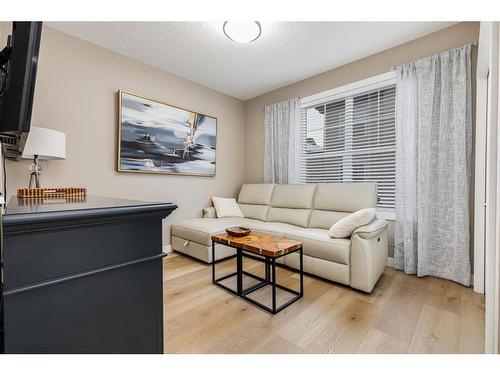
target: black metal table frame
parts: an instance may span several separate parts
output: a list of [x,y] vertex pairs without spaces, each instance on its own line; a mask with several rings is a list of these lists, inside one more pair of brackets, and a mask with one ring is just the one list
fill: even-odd
[[[303,296],[303,278],[304,274],[303,267],[303,248],[302,246],[296,250],[289,253],[274,257],[262,255],[263,259],[255,256],[246,255],[242,249],[233,247],[237,251],[236,258],[236,271],[216,279],[215,243],[225,244],[212,240],[212,283],[231,293],[236,295],[270,313],[275,314],[282,310]],[[300,266],[299,272],[300,278],[300,289],[297,291],[281,285],[276,282],[276,260],[286,255],[299,252]],[[243,259],[245,256],[261,262],[265,264],[265,278],[255,275],[243,270]],[[268,285],[272,286],[272,306],[271,308],[247,296],[251,293]],[[276,288],[284,290],[294,295],[294,297],[290,299],[280,306],[276,306]],[[243,289],[243,275],[246,275],[261,282],[246,289]],[[235,291],[220,282],[236,275],[237,279],[237,286]]]

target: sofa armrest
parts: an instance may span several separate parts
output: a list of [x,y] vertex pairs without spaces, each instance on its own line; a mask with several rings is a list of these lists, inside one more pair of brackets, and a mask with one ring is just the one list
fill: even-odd
[[382,274],[386,265],[388,255],[387,224],[385,220],[376,219],[371,223],[356,230],[351,237],[351,255],[350,260],[351,264],[350,283],[351,287],[361,290],[368,293],[372,291],[376,283]]
[[216,218],[216,214],[215,209],[214,207],[208,207],[203,209],[203,218]]
[[352,236],[358,235],[362,238],[366,239],[370,239],[375,237],[379,235],[387,226],[386,220],[382,219],[375,219],[370,223],[360,227],[353,231]]

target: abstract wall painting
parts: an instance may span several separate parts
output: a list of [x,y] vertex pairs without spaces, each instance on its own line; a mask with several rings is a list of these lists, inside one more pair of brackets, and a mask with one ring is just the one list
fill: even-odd
[[119,113],[118,172],[133,172],[177,174],[200,176],[214,176],[216,169],[216,152],[217,118],[177,107],[123,91],[119,91]]

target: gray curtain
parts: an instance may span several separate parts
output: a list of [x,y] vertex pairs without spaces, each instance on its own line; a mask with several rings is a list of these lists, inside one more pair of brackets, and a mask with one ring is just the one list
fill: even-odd
[[298,157],[299,147],[298,143],[299,139],[298,133],[300,118],[300,98],[293,98],[282,102],[266,106],[264,110],[265,114],[265,139],[264,162],[264,182],[269,183],[285,184],[297,182],[298,170]]
[[420,276],[430,275],[452,280],[467,286],[470,284],[470,274],[469,245],[470,241],[469,208],[471,173],[472,118],[471,111],[471,45],[458,48],[404,64],[397,67],[396,153],[396,201],[395,268]]

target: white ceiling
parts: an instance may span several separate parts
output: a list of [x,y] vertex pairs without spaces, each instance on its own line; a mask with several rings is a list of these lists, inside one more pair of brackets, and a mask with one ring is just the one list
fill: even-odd
[[222,22],[47,22],[49,26],[125,55],[153,66],[215,89],[232,96],[245,100],[398,45],[452,25],[454,22],[280,22],[262,23],[262,35],[257,41],[247,44],[238,44],[228,39],[222,32]]

